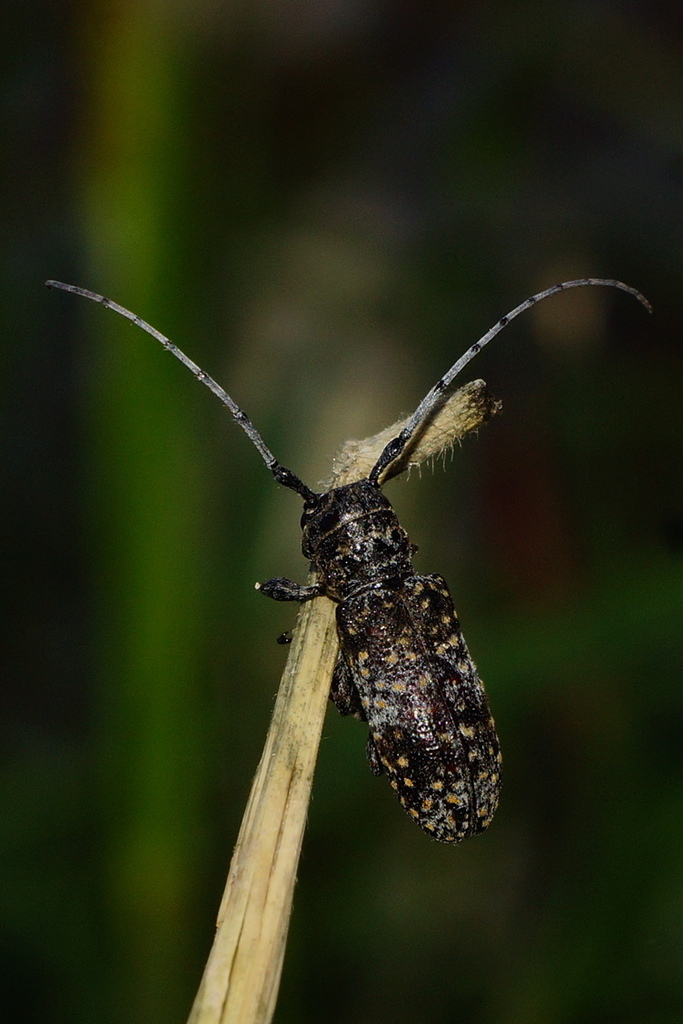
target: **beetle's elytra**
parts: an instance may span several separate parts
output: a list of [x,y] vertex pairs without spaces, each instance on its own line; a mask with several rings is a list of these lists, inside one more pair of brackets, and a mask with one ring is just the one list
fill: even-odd
[[380,485],[389,470],[441,404],[447,388],[464,367],[510,321],[542,299],[569,288],[598,285],[614,287],[632,294],[650,311],[649,302],[634,289],[616,280],[582,279],[556,285],[525,300],[468,349],[426,395],[399,434],[387,444],[366,479],[321,493],[312,492],[295,474],[277,461],[252,423],[231,397],[168,339],[127,309],[96,293],[51,280],[47,285],[87,297],[121,314],[155,337],[220,398],[255,446],[276,480],[303,497],[302,550],[315,572],[315,583],[303,586],[285,578],[274,578],[259,586],[264,594],[277,600],[307,601],[322,594],[335,601],[340,650],[329,695],[341,714],[353,714],[369,725],[367,755],[373,774],[386,774],[407,813],[433,838],[450,844],[485,830],[495,813],[500,793],[500,747],[484,689],[465,643],[446,583],[439,575],[417,576],[411,562],[414,549]]

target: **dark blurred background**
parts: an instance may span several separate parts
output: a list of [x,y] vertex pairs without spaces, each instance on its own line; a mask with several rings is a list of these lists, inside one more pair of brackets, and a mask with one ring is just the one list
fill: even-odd
[[274,639],[294,623],[295,607],[264,601],[252,584],[273,574],[304,579],[296,496],[278,487],[221,406],[150,339],[107,311],[42,286],[52,276],[108,293],[166,332],[245,406],[277,456],[313,487],[325,478],[339,443],[377,431],[411,409],[459,353],[527,295],[560,279],[589,275],[619,277],[649,295],[654,318],[623,293],[588,288],[552,299],[508,328],[464,375],[483,376],[504,404],[504,413],[435,468],[392,483],[387,490],[419,550],[418,568],[448,578],[470,646],[489,690],[505,753],[502,805],[488,834],[454,848],[434,844],[405,817],[387,784],[367,771],[364,727],[328,711],[300,872],[277,1021],[337,1024],[594,1024],[679,1024],[683,1013],[683,347],[683,8],[673,1],[538,3],[347,0],[130,0],[81,4],[9,1],[3,14],[2,185],[2,773],[0,784],[0,1020],[18,1024],[184,1022],[197,987],[242,811],[264,739],[286,651]]

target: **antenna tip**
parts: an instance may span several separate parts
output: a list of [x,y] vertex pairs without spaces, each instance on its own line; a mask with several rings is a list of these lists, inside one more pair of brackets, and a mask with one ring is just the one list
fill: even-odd
[[613,285],[630,294],[636,298],[650,314],[653,314],[653,309],[651,304],[647,298],[638,290],[620,281],[615,281]]
[[53,289],[57,289],[69,292],[77,292],[76,286],[70,285],[60,281],[50,279],[45,282],[46,287]]

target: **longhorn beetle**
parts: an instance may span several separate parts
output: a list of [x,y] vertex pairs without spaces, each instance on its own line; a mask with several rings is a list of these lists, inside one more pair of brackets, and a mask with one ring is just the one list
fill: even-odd
[[230,396],[164,335],[125,308],[103,296],[79,287],[50,280],[47,285],[91,299],[118,313],[154,337],[220,399],[250,439],[277,482],[296,492],[303,499],[302,550],[315,572],[315,583],[303,586],[280,576],[260,584],[260,591],[274,600],[304,602],[324,594],[338,604],[336,612],[340,651],[333,676],[330,697],[342,715],[352,714],[369,725],[367,755],[373,774],[386,773],[405,810],[428,834],[440,841],[453,843],[483,831],[489,824],[499,801],[501,757],[499,743],[484,688],[465,643],[446,582],[439,575],[417,576],[411,562],[414,550],[381,486],[391,466],[403,454],[443,402],[446,390],[471,359],[515,317],[541,300],[561,291],[584,286],[611,286],[632,294],[651,312],[650,304],[637,290],[619,281],[590,278],[560,283],[525,300],[503,318],[463,354],[425,396],[396,437],[388,442],[366,478],[322,493],[314,492],[275,458],[248,417]]

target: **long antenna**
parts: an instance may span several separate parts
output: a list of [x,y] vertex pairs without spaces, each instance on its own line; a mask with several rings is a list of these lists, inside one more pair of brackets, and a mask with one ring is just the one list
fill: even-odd
[[618,280],[589,278],[574,280],[557,284],[528,298],[506,315],[493,327],[466,351],[424,397],[400,433],[385,446],[369,475],[369,480],[373,483],[377,484],[382,473],[404,450],[415,433],[439,404],[443,394],[452,382],[464,368],[488,343],[514,319],[538,302],[555,294],[572,288],[588,286],[605,286],[617,288],[632,295],[651,313],[652,308],[649,302],[640,292]]
[[266,465],[278,483],[295,491],[307,502],[317,496],[290,470],[280,464],[266,445],[258,431],[246,414],[220,385],[187,356],[169,339],[148,323],[132,312],[105,296],[80,287],[49,279],[45,284],[50,288],[55,288],[81,296],[98,303],[122,316],[149,334],[188,368],[197,379],[211,390],[228,409],[235,420],[247,435],[258,451]]

